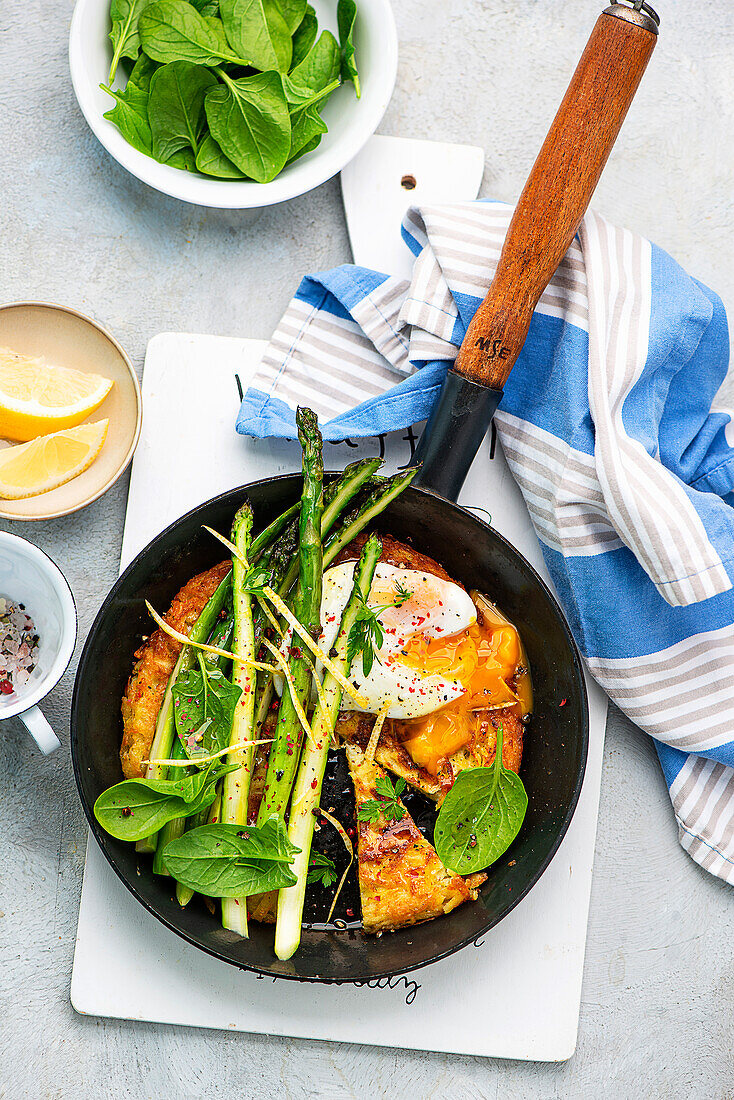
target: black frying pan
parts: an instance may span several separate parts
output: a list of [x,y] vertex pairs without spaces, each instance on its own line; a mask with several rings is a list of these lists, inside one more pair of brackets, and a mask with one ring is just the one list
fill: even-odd
[[[426,924],[377,938],[365,936],[358,927],[306,927],[297,955],[285,962],[274,958],[272,929],[252,922],[249,940],[224,930],[197,898],[183,911],[174,899],[170,879],[153,876],[150,860],[139,861],[133,846],[116,841],[98,828],[91,809],[100,792],[121,779],[119,703],[140,637],[151,629],[144,601],[163,609],[189,577],[215,563],[222,555],[202,524],[225,532],[245,495],[251,502],[260,528],[300,497],[300,474],[259,481],[213,499],[172,524],[137,556],[115,585],[96,618],[81,657],[72,706],[72,756],[81,799],[96,840],[116,873],[142,904],[180,936],[221,959],[266,975],[316,981],[362,981],[403,973],[439,959],[476,940],[502,919],[537,882],[562,840],[576,806],[584,774],[588,737],[587,700],[579,655],[560,608],[539,576],[506,540],[473,515],[453,503],[501,396],[501,388],[522,346],[535,305],[574,236],[654,46],[658,23],[648,5],[636,0],[632,7],[614,3],[599,19],[513,217],[492,287],[471,325],[416,456],[423,463],[414,484],[379,517],[378,529],[409,543],[442,563],[456,580],[487,594],[518,627],[527,652],[534,686],[534,711],[527,734],[521,773],[529,798],[527,815],[515,843],[491,869],[477,901]],[[343,778],[332,765],[324,798],[344,803]],[[419,820],[421,806],[408,806]]]
[[[530,799],[521,834],[508,852],[492,869],[477,901],[429,923],[378,938],[354,930],[305,930],[297,955],[284,963],[274,957],[272,928],[250,922],[250,939],[244,940],[223,929],[198,898],[182,911],[173,894],[171,879],[153,876],[151,858],[137,856],[134,845],[116,841],[98,826],[91,810],[99,793],[122,778],[119,757],[121,733],[120,701],[131,667],[133,653],[152,625],[143,601],[165,609],[179,588],[193,575],[221,560],[220,547],[202,528],[202,523],[225,532],[246,495],[253,505],[257,527],[263,526],[300,497],[301,475],[288,475],[253,483],[208,501],[171,525],[137,556],[112,589],[94,622],[79,663],[72,706],[72,755],[78,788],[91,829],[107,860],[130,891],[158,918],[190,942],[227,961],[268,975],[313,980],[366,980],[407,971],[436,960],[472,942],[503,918],[523,897],[547,867],[570,822],[579,795],[587,753],[587,702],[580,658],[560,608],[540,577],[506,540],[469,512],[427,491],[410,488],[389,506],[377,526],[444,563],[453,577],[468,587],[486,591],[521,631],[532,672],[535,706],[528,730],[521,774]],[[339,799],[339,816],[344,817],[344,804],[338,792],[326,790],[321,804]],[[338,905],[343,916],[349,894]]]

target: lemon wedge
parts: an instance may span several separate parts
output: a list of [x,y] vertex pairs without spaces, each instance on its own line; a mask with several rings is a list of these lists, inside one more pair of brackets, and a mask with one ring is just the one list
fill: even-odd
[[109,420],[104,420],[63,430],[49,435],[41,436],[29,442],[0,450],[0,499],[19,500],[44,493],[66,483],[89,468],[101,452],[106,437]]
[[22,355],[7,348],[0,348],[0,437],[17,441],[27,441],[41,435],[78,425],[100,406],[111,390],[113,381],[102,376],[64,367],[51,365],[43,359]]

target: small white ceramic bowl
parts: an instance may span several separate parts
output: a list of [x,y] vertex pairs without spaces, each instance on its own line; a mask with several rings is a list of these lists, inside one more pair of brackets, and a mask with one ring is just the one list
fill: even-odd
[[44,552],[19,536],[0,532],[0,595],[23,604],[32,618],[39,637],[39,660],[29,680],[16,694],[0,695],[0,721],[15,716],[20,717],[43,753],[50,753],[59,746],[59,740],[38,706],[63,675],[72,657],[77,634],[77,618],[73,596],[66,580],[58,568]]
[[[389,0],[359,0],[354,38],[362,91],[358,101],[350,82],[338,89],[328,100],[322,113],[328,129],[318,148],[288,166],[272,183],[260,184],[251,181],[217,180],[159,163],[129,145],[115,126],[102,116],[112,108],[113,101],[98,85],[107,82],[111,57],[109,33],[109,0],[77,0],[71,24],[69,60],[74,89],[82,112],[94,133],[113,158],[139,179],[162,192],[191,203],[218,208],[244,209],[266,207],[306,193],[337,174],[361,149],[379,125],[393,91],[397,69],[397,32]],[[336,32],[336,0],[312,0],[321,28]],[[116,85],[125,83],[120,70]]]

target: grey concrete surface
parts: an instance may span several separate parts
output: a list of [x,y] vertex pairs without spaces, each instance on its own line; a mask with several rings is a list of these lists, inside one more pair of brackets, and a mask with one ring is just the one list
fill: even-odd
[[[680,849],[662,778],[650,742],[615,710],[609,720],[578,1048],[569,1063],[553,1065],[459,1058],[80,1018],[69,1005],[69,986],[86,832],[72,777],[67,743],[74,664],[45,705],[65,744],[51,759],[40,758],[17,721],[3,724],[0,738],[2,860],[0,864],[0,1096],[13,1100],[49,1098],[304,1098],[446,1097],[450,1100],[680,1097],[718,1100],[733,1096],[734,908],[731,890],[699,869]],[[337,180],[244,226],[239,214],[193,208],[148,190],[111,161],[87,128],[73,97],[65,51],[72,0],[2,0],[0,13],[0,301],[40,298],[80,308],[108,325],[141,367],[147,340],[160,330],[181,330],[268,337],[300,273],[324,268],[349,258]],[[488,151],[484,194],[510,200],[516,197],[601,4],[596,0],[564,4],[537,0],[394,0],[401,50],[398,84],[381,132],[480,144]],[[734,306],[733,210],[734,6],[657,0],[664,21],[660,44],[594,202],[599,211],[650,236]],[[83,513],[51,523],[8,525],[45,548],[66,572],[78,602],[81,640],[116,573],[127,487],[126,479]]]

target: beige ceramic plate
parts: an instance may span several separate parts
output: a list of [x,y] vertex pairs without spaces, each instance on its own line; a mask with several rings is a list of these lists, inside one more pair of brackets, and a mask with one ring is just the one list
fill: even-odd
[[88,470],[64,485],[41,495],[18,501],[0,500],[0,517],[11,519],[42,520],[69,514],[91,503],[111,487],[124,471],[130,462],[139,438],[142,416],[140,387],[131,363],[118,343],[95,322],[69,308],[39,303],[20,303],[0,307],[0,344],[23,354],[45,357],[51,363],[101,375],[113,379],[114,385],[108,397],[86,422],[109,418],[108,434],[101,454]]

